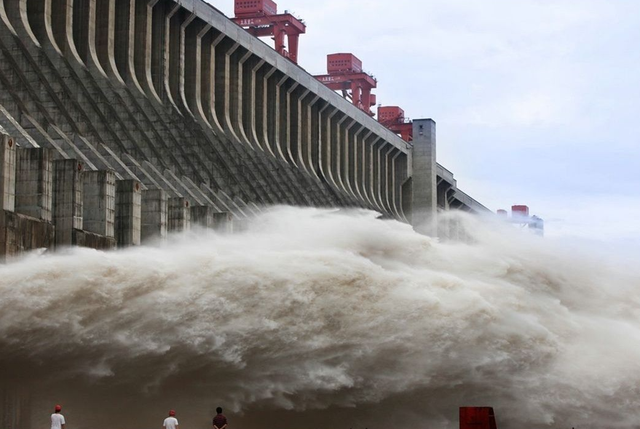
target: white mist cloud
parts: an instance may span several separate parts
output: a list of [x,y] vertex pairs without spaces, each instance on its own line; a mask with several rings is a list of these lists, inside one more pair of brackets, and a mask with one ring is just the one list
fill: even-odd
[[640,418],[640,335],[637,263],[621,271],[618,259],[603,259],[587,247],[540,239],[503,225],[482,225],[478,217],[453,217],[471,237],[472,243],[442,243],[418,234],[405,224],[378,220],[373,212],[275,208],[249,223],[247,232],[227,236],[201,230],[173,239],[165,245],[104,253],[79,247],[66,253],[32,257],[0,267],[0,387],[7,388],[17,376],[22,389],[29,388],[35,416],[52,403],[62,403],[79,429],[97,427],[116,411],[122,429],[148,427],[171,407],[177,409],[181,423],[192,428],[206,421],[211,405],[222,404],[235,416],[244,411],[241,428],[258,429],[272,425],[263,413],[290,410],[288,420],[277,420],[283,429],[301,428],[314,420],[316,410],[323,410],[325,426],[339,426],[346,421],[381,425],[407,428],[422,425],[455,428],[458,406],[482,403],[494,406],[504,427],[586,427],[634,428]]

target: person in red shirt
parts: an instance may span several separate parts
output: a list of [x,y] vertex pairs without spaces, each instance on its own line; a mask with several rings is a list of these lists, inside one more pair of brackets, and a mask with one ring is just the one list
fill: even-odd
[[223,411],[221,407],[217,407],[216,411],[217,415],[213,418],[213,429],[226,429],[227,427],[227,418],[222,414],[222,410]]

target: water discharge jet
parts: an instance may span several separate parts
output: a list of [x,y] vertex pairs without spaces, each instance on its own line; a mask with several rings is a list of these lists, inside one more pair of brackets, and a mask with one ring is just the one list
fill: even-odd
[[208,423],[215,406],[223,404],[232,423],[247,429],[270,427],[275,421],[284,428],[312,427],[318,420],[337,427],[413,426],[456,427],[459,405],[492,404],[503,427],[635,427],[639,418],[640,330],[637,290],[640,271],[632,266],[623,271],[589,252],[481,222],[478,218],[456,215],[470,238],[468,243],[441,242],[415,233],[406,223],[379,220],[374,212],[277,207],[254,219],[244,232],[230,235],[194,230],[157,246],[105,252],[77,248],[61,254],[34,255],[0,268],[0,375],[3,387],[10,383],[29,387],[33,425],[45,423],[52,403],[62,403],[74,428],[102,428],[110,415],[118,414],[123,429],[152,426],[171,407],[179,412],[185,428]]

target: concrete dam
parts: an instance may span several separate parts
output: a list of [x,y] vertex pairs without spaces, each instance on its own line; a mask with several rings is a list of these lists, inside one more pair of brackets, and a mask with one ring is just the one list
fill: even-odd
[[419,227],[428,224],[439,210],[458,209],[475,212],[487,210],[458,188],[452,173],[436,162],[435,121],[428,119],[413,121],[414,140],[409,144],[306,72],[201,0],[0,0],[0,124],[2,128],[2,255],[11,255],[35,248],[80,245],[104,249],[138,244],[151,237],[189,228],[190,223],[227,228],[269,205],[364,207]]

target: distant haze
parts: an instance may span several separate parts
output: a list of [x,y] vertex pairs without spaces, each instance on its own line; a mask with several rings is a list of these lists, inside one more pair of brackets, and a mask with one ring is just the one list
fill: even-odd
[[[308,27],[300,42],[300,65],[313,74],[324,73],[326,53],[353,52],[363,61],[364,68],[378,77],[378,103],[401,106],[410,118],[433,117],[438,123],[438,160],[454,172],[460,187],[492,209],[508,208],[513,204],[529,204],[533,213],[545,219],[548,236],[567,235],[614,243],[640,250],[640,142],[640,50],[636,49],[640,34],[640,2],[627,0],[485,0],[481,1],[461,0],[351,0],[278,0],[279,11],[287,9],[304,19]],[[233,0],[207,0],[229,16],[233,16]]]

